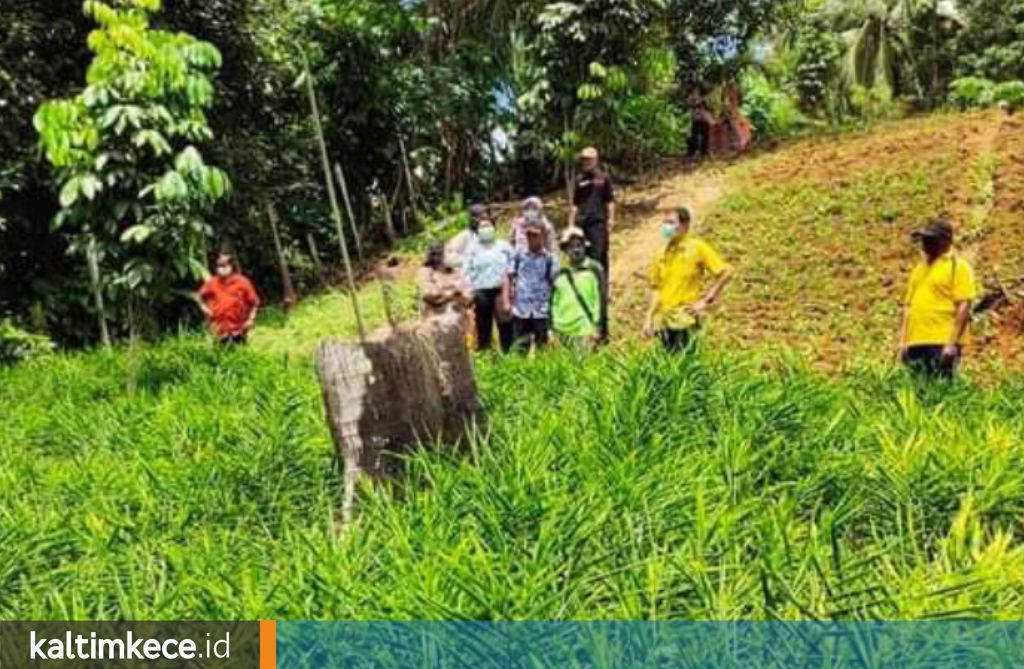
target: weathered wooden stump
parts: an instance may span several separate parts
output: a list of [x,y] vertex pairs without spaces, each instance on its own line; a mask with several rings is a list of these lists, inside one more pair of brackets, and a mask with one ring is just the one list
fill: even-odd
[[434,438],[457,444],[483,415],[462,322],[456,318],[433,321],[415,327],[382,330],[362,342],[325,341],[320,344],[316,357],[316,367],[322,389],[326,415],[337,452],[344,464],[344,495],[341,517],[347,526],[352,518],[356,488],[361,475],[381,479],[398,473],[396,456]]

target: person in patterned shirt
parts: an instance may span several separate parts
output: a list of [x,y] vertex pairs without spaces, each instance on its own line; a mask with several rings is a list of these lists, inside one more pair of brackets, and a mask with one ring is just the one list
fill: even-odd
[[527,227],[527,250],[515,252],[512,262],[512,266],[506,277],[503,293],[504,299],[511,308],[515,343],[525,351],[529,351],[531,347],[542,348],[548,344],[550,335],[550,308],[553,285],[558,273],[558,262],[552,253],[545,248],[545,231],[541,221],[533,221]]

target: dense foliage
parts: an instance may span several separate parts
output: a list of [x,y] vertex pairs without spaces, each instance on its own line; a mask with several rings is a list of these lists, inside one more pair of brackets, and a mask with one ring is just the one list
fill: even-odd
[[967,27],[958,37],[958,49],[960,53],[959,68],[960,74],[978,76],[994,80],[1024,79],[1024,3],[1020,0],[961,0],[967,20]]
[[461,453],[423,453],[412,458],[401,491],[365,490],[357,525],[340,538],[334,522],[339,482],[310,364],[250,351],[221,354],[198,341],[177,341],[159,347],[97,353],[0,371],[0,477],[5,549],[0,558],[0,612],[5,618],[414,619],[914,619],[959,616],[1018,618],[1024,610],[1024,554],[1012,538],[1020,531],[1020,488],[1024,484],[1021,380],[1010,379],[984,393],[969,385],[926,392],[901,377],[865,371],[833,381],[789,363],[733,356],[672,359],[650,352],[622,352],[581,361],[568,354],[480,366],[481,380],[493,423]]
[[[268,204],[280,215],[284,257],[302,288],[317,282],[316,264],[337,265],[339,245],[326,207],[325,188],[305,89],[294,85],[308,70],[319,96],[328,153],[345,171],[355,222],[346,226],[347,244],[374,248],[421,229],[456,203],[558,191],[572,178],[577,150],[588,143],[600,146],[613,173],[628,177],[682,151],[688,129],[687,97],[696,89],[736,78],[744,83],[745,107],[761,138],[819,124],[861,122],[949,104],[964,107],[1019,103],[1021,3],[954,0],[575,0],[568,1],[336,0],[296,3],[279,0],[145,0],[150,32],[217,50],[198,105],[212,140],[190,142],[204,165],[219,167],[232,191],[211,182],[188,196],[193,233],[147,239],[116,237],[131,227],[114,200],[125,203],[134,186],[119,178],[119,195],[61,164],[50,170],[30,120],[47,99],[83,99],[95,11],[88,17],[77,2],[25,2],[16,2],[0,16],[0,106],[6,119],[0,141],[0,312],[67,345],[97,339],[96,289],[81,255],[83,231],[108,227],[95,241],[114,336],[128,332],[130,319],[157,333],[197,314],[179,296],[218,247],[235,248],[268,295],[279,291],[276,255],[267,224]],[[83,195],[55,224],[61,193]],[[129,292],[153,308],[126,318]],[[137,165],[138,178],[156,176],[157,164]],[[136,6],[131,0],[110,0],[116,12]],[[58,122],[51,114],[39,114],[48,127]],[[168,139],[175,156],[187,148]],[[123,210],[133,216],[146,198]],[[119,103],[92,104],[94,113]],[[138,133],[125,127],[122,143]]]
[[127,317],[113,319],[134,329],[139,317],[153,316],[152,310],[172,298],[184,280],[198,281],[204,274],[205,249],[212,232],[203,215],[228,192],[229,180],[222,170],[207,165],[197,147],[213,139],[204,111],[213,103],[213,85],[209,76],[221,63],[220,53],[211,45],[183,34],[150,29],[149,14],[160,6],[153,0],[133,0],[117,6],[89,0],[84,7],[100,27],[89,35],[89,45],[95,56],[87,72],[87,87],[72,99],[50,101],[41,106],[34,120],[47,156],[55,171],[61,208],[53,227],[67,232],[71,253],[89,259],[101,328],[105,333],[107,314],[100,303],[108,304],[114,314],[127,311]]

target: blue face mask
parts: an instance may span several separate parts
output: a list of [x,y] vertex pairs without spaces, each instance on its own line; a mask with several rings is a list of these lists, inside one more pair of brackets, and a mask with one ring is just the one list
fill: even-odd
[[662,226],[662,236],[666,241],[670,241],[678,235],[680,228],[678,224],[673,222],[665,222]]
[[494,241],[495,237],[495,231],[494,226],[486,225],[480,227],[478,231],[478,237],[480,241],[486,244]]

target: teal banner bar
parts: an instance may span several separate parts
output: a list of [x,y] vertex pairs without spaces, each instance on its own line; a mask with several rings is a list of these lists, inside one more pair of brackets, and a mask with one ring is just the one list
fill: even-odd
[[943,621],[939,622],[374,622],[278,622],[278,666],[284,669],[436,669],[729,669],[733,668],[790,669],[862,668],[867,669],[931,669],[1024,666],[1024,622]]

